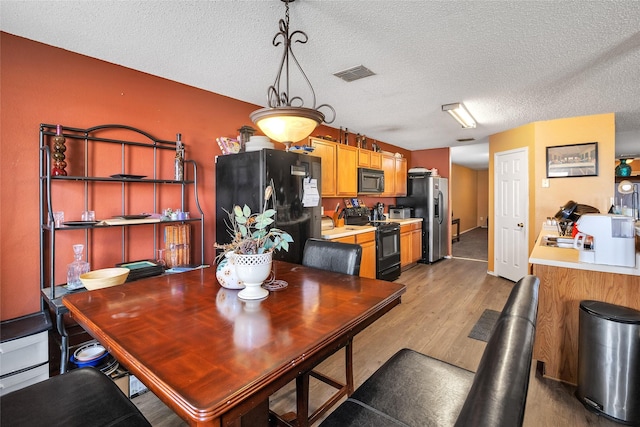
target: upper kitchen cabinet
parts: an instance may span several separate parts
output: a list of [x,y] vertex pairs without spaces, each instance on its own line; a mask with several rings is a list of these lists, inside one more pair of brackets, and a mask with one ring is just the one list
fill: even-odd
[[407,196],[407,158],[395,158],[395,186],[396,196]]
[[352,197],[357,195],[357,183],[358,149],[355,147],[341,144],[316,138],[310,137],[309,144],[314,147],[313,155],[319,156],[322,160],[322,184],[321,195],[324,197],[341,197],[345,196]]
[[364,149],[358,149],[358,167],[361,167],[375,169],[382,169],[382,155],[381,153],[368,150]]
[[337,160],[336,164],[338,168],[337,189],[336,196],[357,196],[357,185],[358,150],[356,147],[338,144],[337,146]]
[[404,158],[400,158],[390,154],[382,154],[382,168],[384,172],[385,180],[385,189],[382,195],[386,197],[406,196],[407,192],[407,160]]
[[322,160],[321,166],[322,174],[321,195],[324,197],[332,197],[336,196],[337,189],[336,182],[337,175],[336,174],[337,145],[332,142],[314,138],[309,138],[309,145],[314,147],[313,155],[320,157]]

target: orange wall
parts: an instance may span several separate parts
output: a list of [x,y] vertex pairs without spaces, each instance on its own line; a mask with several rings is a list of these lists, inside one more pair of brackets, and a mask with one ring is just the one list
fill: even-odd
[[450,193],[451,201],[451,209],[453,216],[461,220],[461,232],[470,230],[474,228],[487,225],[488,207],[488,170],[473,170],[457,164],[452,164],[451,173],[451,189]]
[[[541,224],[547,217],[555,214],[560,206],[564,205],[569,199],[579,203],[594,206],[605,214],[611,205],[611,199],[614,195],[615,187],[615,117],[613,113],[597,115],[585,116],[541,122],[536,123],[535,137],[536,141],[535,166],[535,179],[530,184],[536,191],[534,222],[532,226],[537,236],[542,228]],[[542,189],[541,182],[546,176],[546,147],[581,143],[598,142],[598,175],[593,177],[553,178],[549,180],[550,186]]]
[[461,232],[467,231],[476,227],[478,214],[477,210],[478,204],[478,194],[477,179],[478,171],[467,168],[456,164],[452,164],[450,184],[451,190],[451,210],[454,218],[460,218],[460,228]]
[[487,227],[488,223],[489,207],[488,203],[489,193],[489,183],[488,185],[489,175],[488,170],[481,170],[477,172],[477,186],[478,190],[477,197],[477,226]]
[[[213,245],[215,236],[215,189],[214,158],[221,153],[214,139],[220,136],[235,137],[240,126],[251,125],[249,115],[257,106],[95,59],[0,32],[0,84],[2,88],[0,120],[2,126],[0,133],[1,150],[0,215],[0,318],[7,319],[37,311],[40,307],[39,280],[38,156],[39,148],[39,123],[59,124],[81,128],[110,123],[124,124],[142,129],[161,139],[174,140],[176,132],[181,134],[186,147],[186,157],[198,162],[199,198],[205,213],[205,262],[212,262],[214,257]],[[313,134],[338,136],[338,130],[322,126]],[[71,250],[61,261],[63,270],[72,259]],[[95,260],[91,268],[102,268],[101,260]],[[395,147],[382,143],[385,150],[398,151]],[[100,161],[108,164],[111,159],[105,158]],[[199,259],[201,254],[197,250],[194,258]]]

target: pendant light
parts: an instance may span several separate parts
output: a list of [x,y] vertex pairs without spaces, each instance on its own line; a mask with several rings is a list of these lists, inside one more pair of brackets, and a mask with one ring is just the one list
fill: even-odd
[[[306,43],[308,39],[307,34],[299,30],[289,33],[289,4],[295,0],[280,0],[285,3],[286,9],[285,18],[279,21],[280,30],[273,39],[273,45],[277,47],[282,43],[284,48],[279,70],[274,83],[268,89],[268,107],[257,110],[250,114],[250,118],[270,139],[283,143],[288,151],[291,144],[307,138],[320,123],[332,123],[335,119],[335,110],[329,104],[323,104],[316,107],[316,98],[313,88],[292,50],[292,42]],[[304,107],[304,100],[299,96],[291,96],[289,82],[290,58],[296,66],[309,87],[312,97],[312,108]],[[324,114],[318,110],[325,107],[333,112],[333,118],[327,122]]]

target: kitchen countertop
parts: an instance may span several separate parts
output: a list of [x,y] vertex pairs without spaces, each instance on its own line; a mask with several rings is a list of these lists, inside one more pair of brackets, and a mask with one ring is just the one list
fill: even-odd
[[[375,227],[370,225],[365,225],[361,226],[355,225],[344,225],[346,226],[330,229],[322,230],[322,239],[335,239],[375,231]],[[418,222],[422,222],[422,218],[409,218],[405,219],[388,219],[381,222],[397,223],[403,225]]]
[[529,259],[529,263],[543,265],[601,272],[640,276],[640,252],[636,252],[636,268],[600,264],[587,263],[579,261],[579,252],[577,249],[569,248],[550,247],[543,244],[544,236],[558,236],[558,232],[549,230],[543,228],[537,239]]

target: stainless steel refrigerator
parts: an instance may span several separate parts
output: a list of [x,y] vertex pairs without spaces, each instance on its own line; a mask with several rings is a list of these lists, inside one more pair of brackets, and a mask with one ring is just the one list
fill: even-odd
[[[288,251],[279,250],[274,254],[273,258],[301,264],[303,246],[306,240],[312,237],[321,237],[321,159],[317,156],[267,149],[257,151],[241,153],[216,157],[216,243],[227,243],[231,241],[225,221],[229,217],[225,211],[231,211],[234,205],[248,205],[253,213],[262,210],[265,187],[271,184],[273,188],[273,195],[267,207],[276,209],[274,226],[288,232],[294,239]],[[310,180],[314,180],[317,187],[317,198],[311,189],[312,185]]]
[[448,216],[448,179],[436,176],[432,176],[428,173],[417,172],[408,174],[407,197],[399,197],[396,201],[398,207],[413,207],[413,217],[423,218],[422,247],[422,259],[418,262],[427,263],[432,263],[441,259],[447,255],[448,247],[449,223]]

